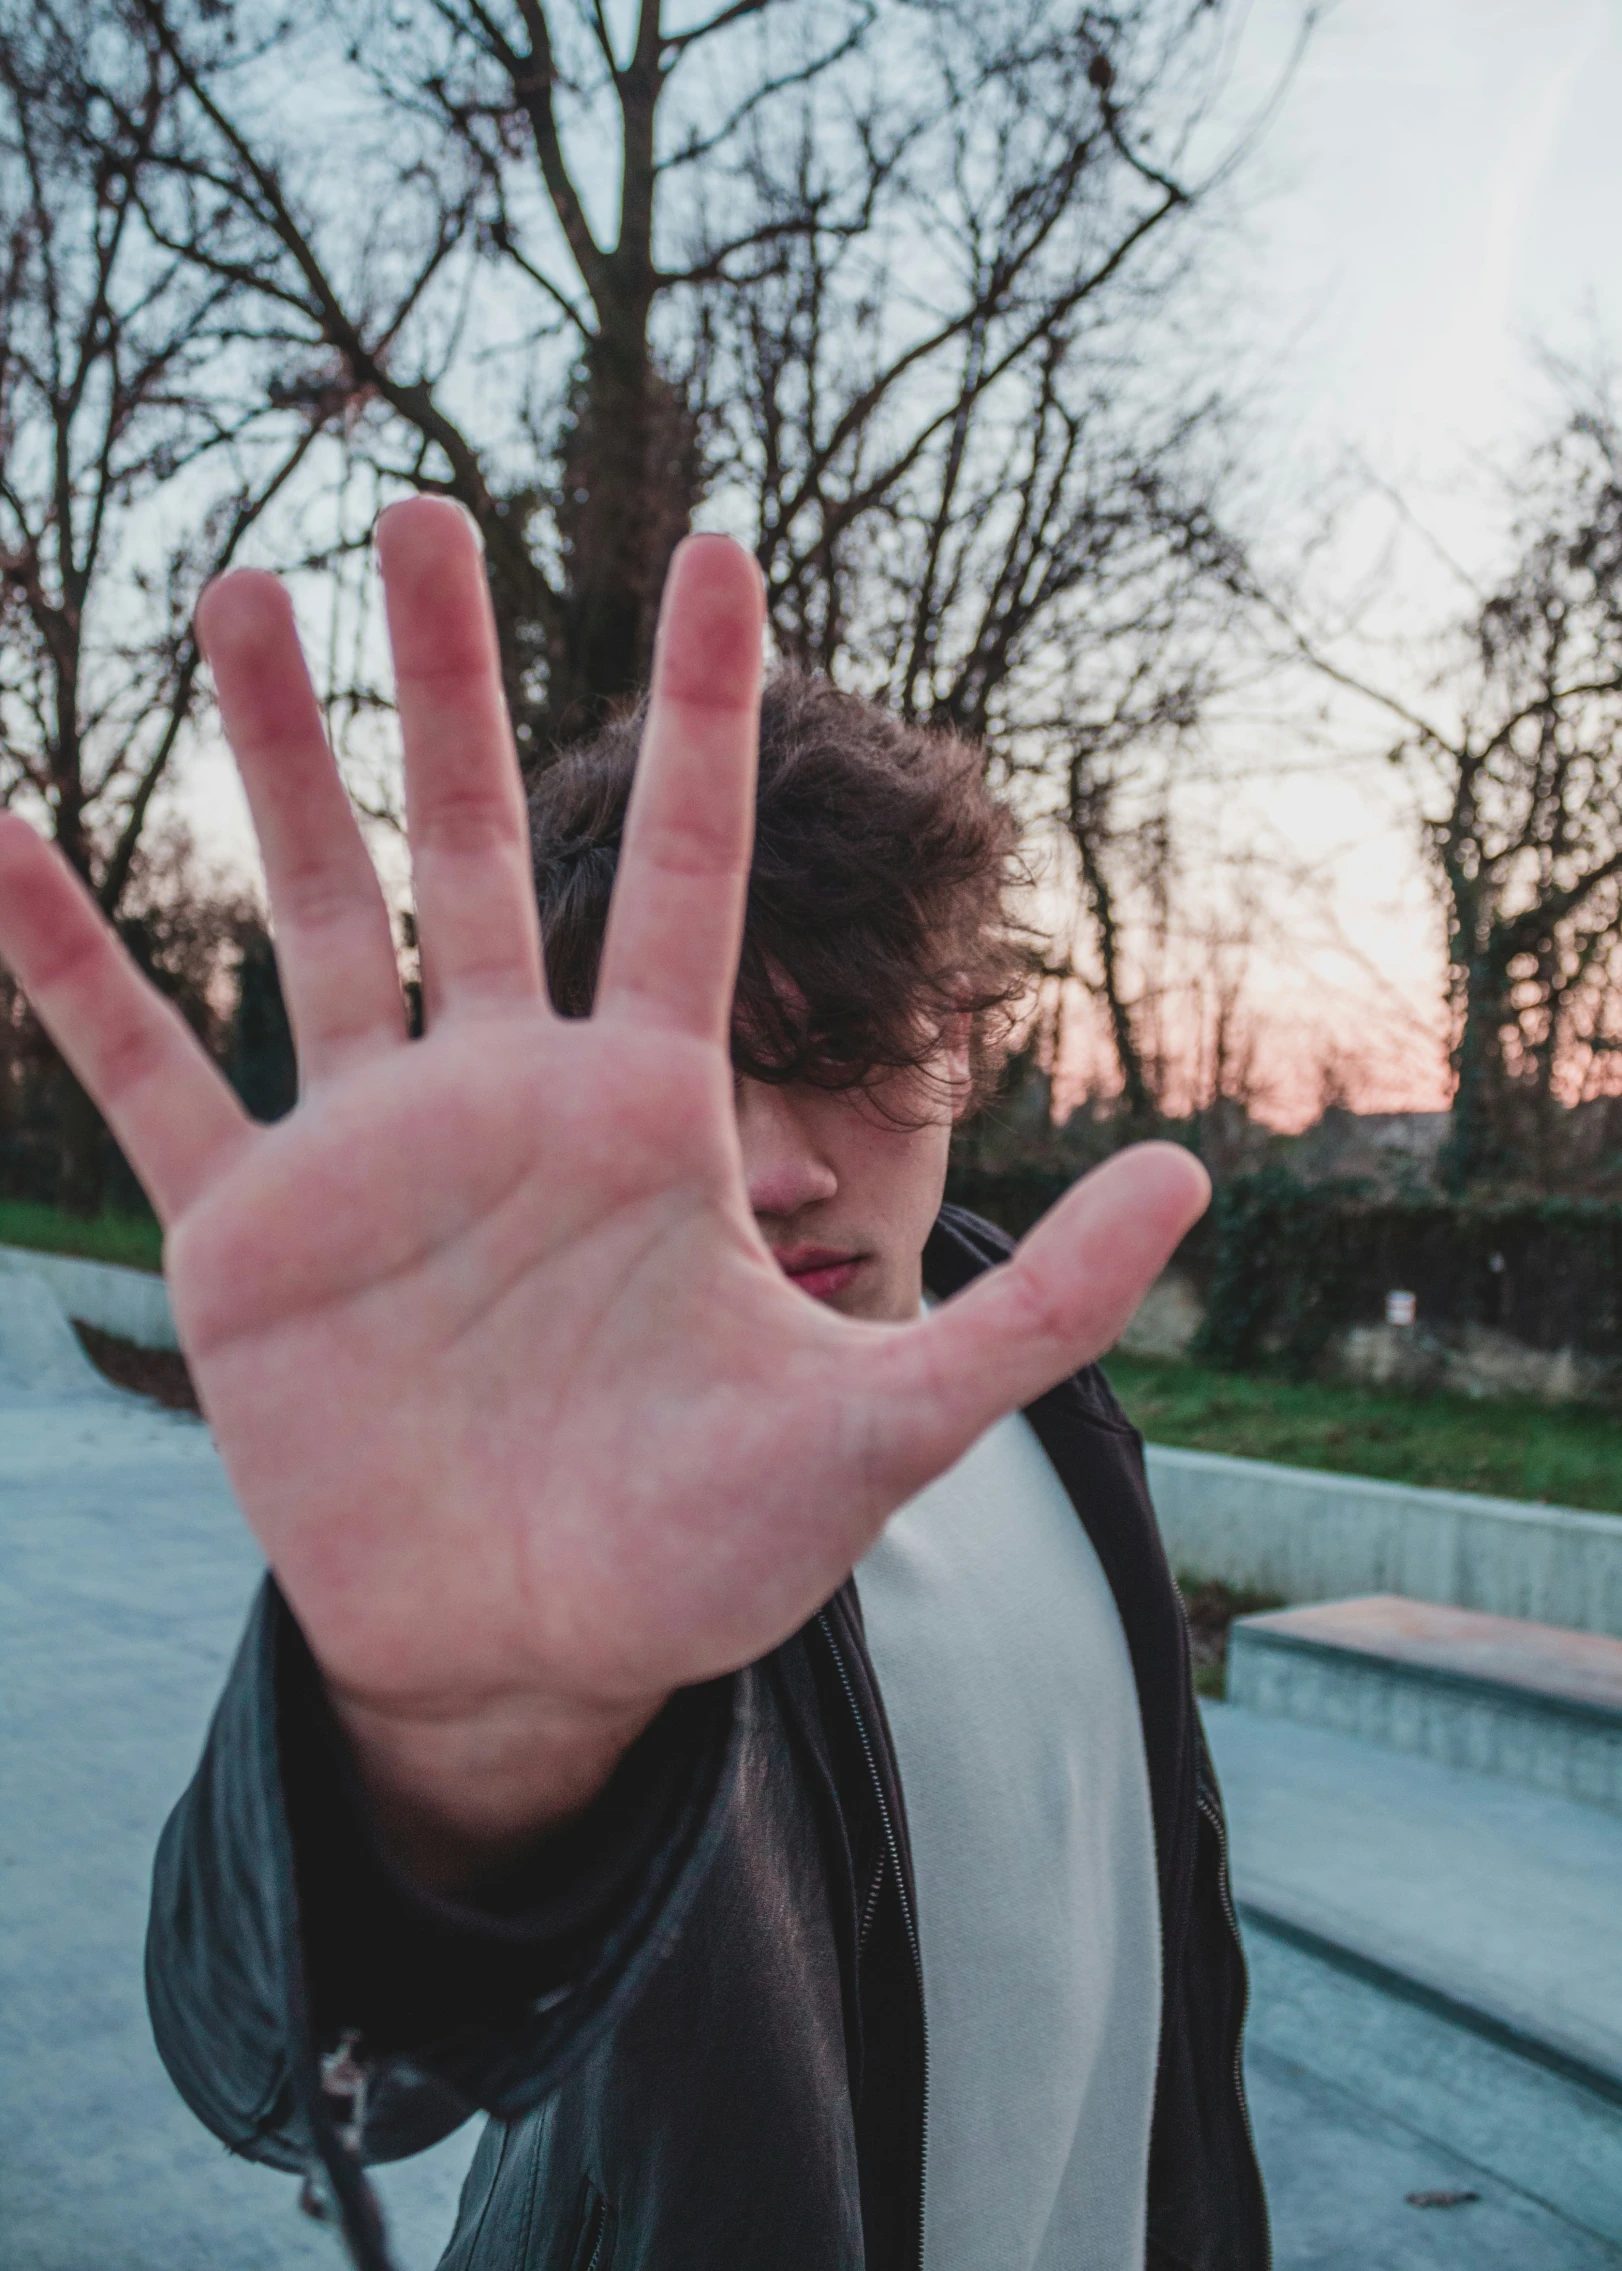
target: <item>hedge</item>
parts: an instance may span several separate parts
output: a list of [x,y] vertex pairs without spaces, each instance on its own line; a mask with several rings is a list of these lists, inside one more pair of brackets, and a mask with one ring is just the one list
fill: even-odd
[[[1304,1183],[1276,1164],[1220,1184],[1210,1213],[1185,1241],[1175,1260],[1206,1301],[1206,1320],[1194,1354],[1235,1370],[1276,1363],[1301,1376],[1312,1370],[1338,1333],[1383,1321],[1388,1291],[1413,1292],[1418,1330],[1445,1339],[1484,1325],[1543,1352],[1571,1349],[1600,1360],[1622,1360],[1622,1205],[1567,1197],[1452,1200],[1436,1197],[1378,1198],[1359,1182]],[[1020,1236],[1069,1185],[1061,1172],[1030,1168],[994,1174],[954,1168],[947,1194]]]
[[1573,1198],[1509,1199],[1376,1198],[1354,1183],[1305,1184],[1271,1166],[1219,1188],[1213,1206],[1204,1290],[1208,1311],[1197,1353],[1238,1369],[1275,1357],[1296,1373],[1310,1370],[1339,1331],[1383,1322],[1387,1292],[1401,1289],[1415,1294],[1417,1329],[1444,1339],[1484,1326],[1546,1353],[1567,1349],[1602,1360],[1622,1358],[1622,1206]]

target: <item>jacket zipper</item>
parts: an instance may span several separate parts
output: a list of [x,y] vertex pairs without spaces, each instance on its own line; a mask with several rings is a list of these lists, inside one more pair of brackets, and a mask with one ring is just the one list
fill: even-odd
[[307,2163],[297,2205],[315,2221],[335,2223],[342,2230],[352,2262],[371,2271],[394,2271],[381,2211],[362,2161],[371,2073],[358,2030],[346,2029],[336,2048],[320,2055],[318,2062],[319,2091],[339,2159],[348,2163],[359,2200],[347,2202],[318,2142],[313,2158]]
[[[1206,1792],[1196,1788],[1196,1808],[1210,1825],[1217,1844],[1219,1892],[1224,1915],[1236,1945],[1243,1951],[1243,1942],[1230,1885],[1226,1831],[1220,1807]],[[1243,2023],[1235,2046],[1232,2070],[1233,2084],[1253,2162],[1259,2168],[1260,2162],[1249,2109],[1242,2068],[1243,2050]],[[1267,2265],[1271,2264],[1271,2236],[1268,2230],[1264,2235]]]
[[583,2267],[583,2271],[601,2271],[603,2253],[607,2232],[607,2203],[599,2196],[595,2204],[585,2237],[591,2240],[591,2252]]
[[902,1918],[915,1973],[922,2035],[923,2065],[919,2175],[918,2268],[922,2271],[924,2255],[924,2202],[927,2173],[929,2083],[928,2023],[920,1945],[908,1897],[897,1839],[870,1737],[838,1642],[825,1610],[818,1617],[856,1728],[877,1801],[886,1848],[895,1877]]

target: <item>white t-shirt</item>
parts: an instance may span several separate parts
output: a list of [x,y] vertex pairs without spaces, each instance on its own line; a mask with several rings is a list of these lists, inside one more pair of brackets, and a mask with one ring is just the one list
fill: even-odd
[[1114,1599],[1083,1525],[1027,1422],[1017,1414],[994,1426],[950,1471],[898,1511],[855,1575],[870,1646],[899,1761],[915,1870],[929,2049],[924,2271],[1143,2271],[1147,2158],[1160,2018],[1160,1940],[1152,1816],[1135,1685]]

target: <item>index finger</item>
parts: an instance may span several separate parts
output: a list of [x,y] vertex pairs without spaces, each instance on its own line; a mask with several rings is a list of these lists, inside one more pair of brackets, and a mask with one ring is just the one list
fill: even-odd
[[667,579],[656,646],[648,716],[629,804],[602,959],[597,1005],[602,1012],[639,1016],[721,1041],[729,1029],[753,838],[754,790],[762,668],[763,586],[752,557],[726,538],[690,537],[677,550]]

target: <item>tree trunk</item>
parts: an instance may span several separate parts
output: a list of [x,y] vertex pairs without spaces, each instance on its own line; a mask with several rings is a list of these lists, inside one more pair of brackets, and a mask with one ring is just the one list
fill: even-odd
[[547,726],[551,740],[560,745],[589,733],[640,690],[650,669],[659,598],[672,553],[687,529],[703,486],[696,423],[679,390],[656,370],[648,348],[646,311],[632,307],[605,328],[584,356],[564,452],[563,491],[558,514],[567,575],[562,649],[549,657]]
[[1131,1006],[1125,998],[1120,924],[1104,859],[1109,819],[1108,790],[1082,782],[1078,769],[1072,769],[1070,802],[1070,832],[1077,851],[1085,900],[1093,921],[1102,988],[1129,1128],[1135,1132],[1151,1128],[1159,1115],[1137,1039]]
[[246,1109],[257,1121],[273,1122],[292,1110],[298,1099],[298,1079],[296,1055],[273,945],[263,932],[244,943],[238,977],[238,997],[232,1039],[230,1077]]
[[1512,1172],[1517,1158],[1504,1120],[1508,1078],[1503,1051],[1503,1028],[1509,1015],[1506,974],[1494,941],[1472,955],[1463,973],[1461,1022],[1453,1057],[1456,1082],[1448,1129],[1438,1163],[1444,1188],[1459,1197],[1477,1183]]

